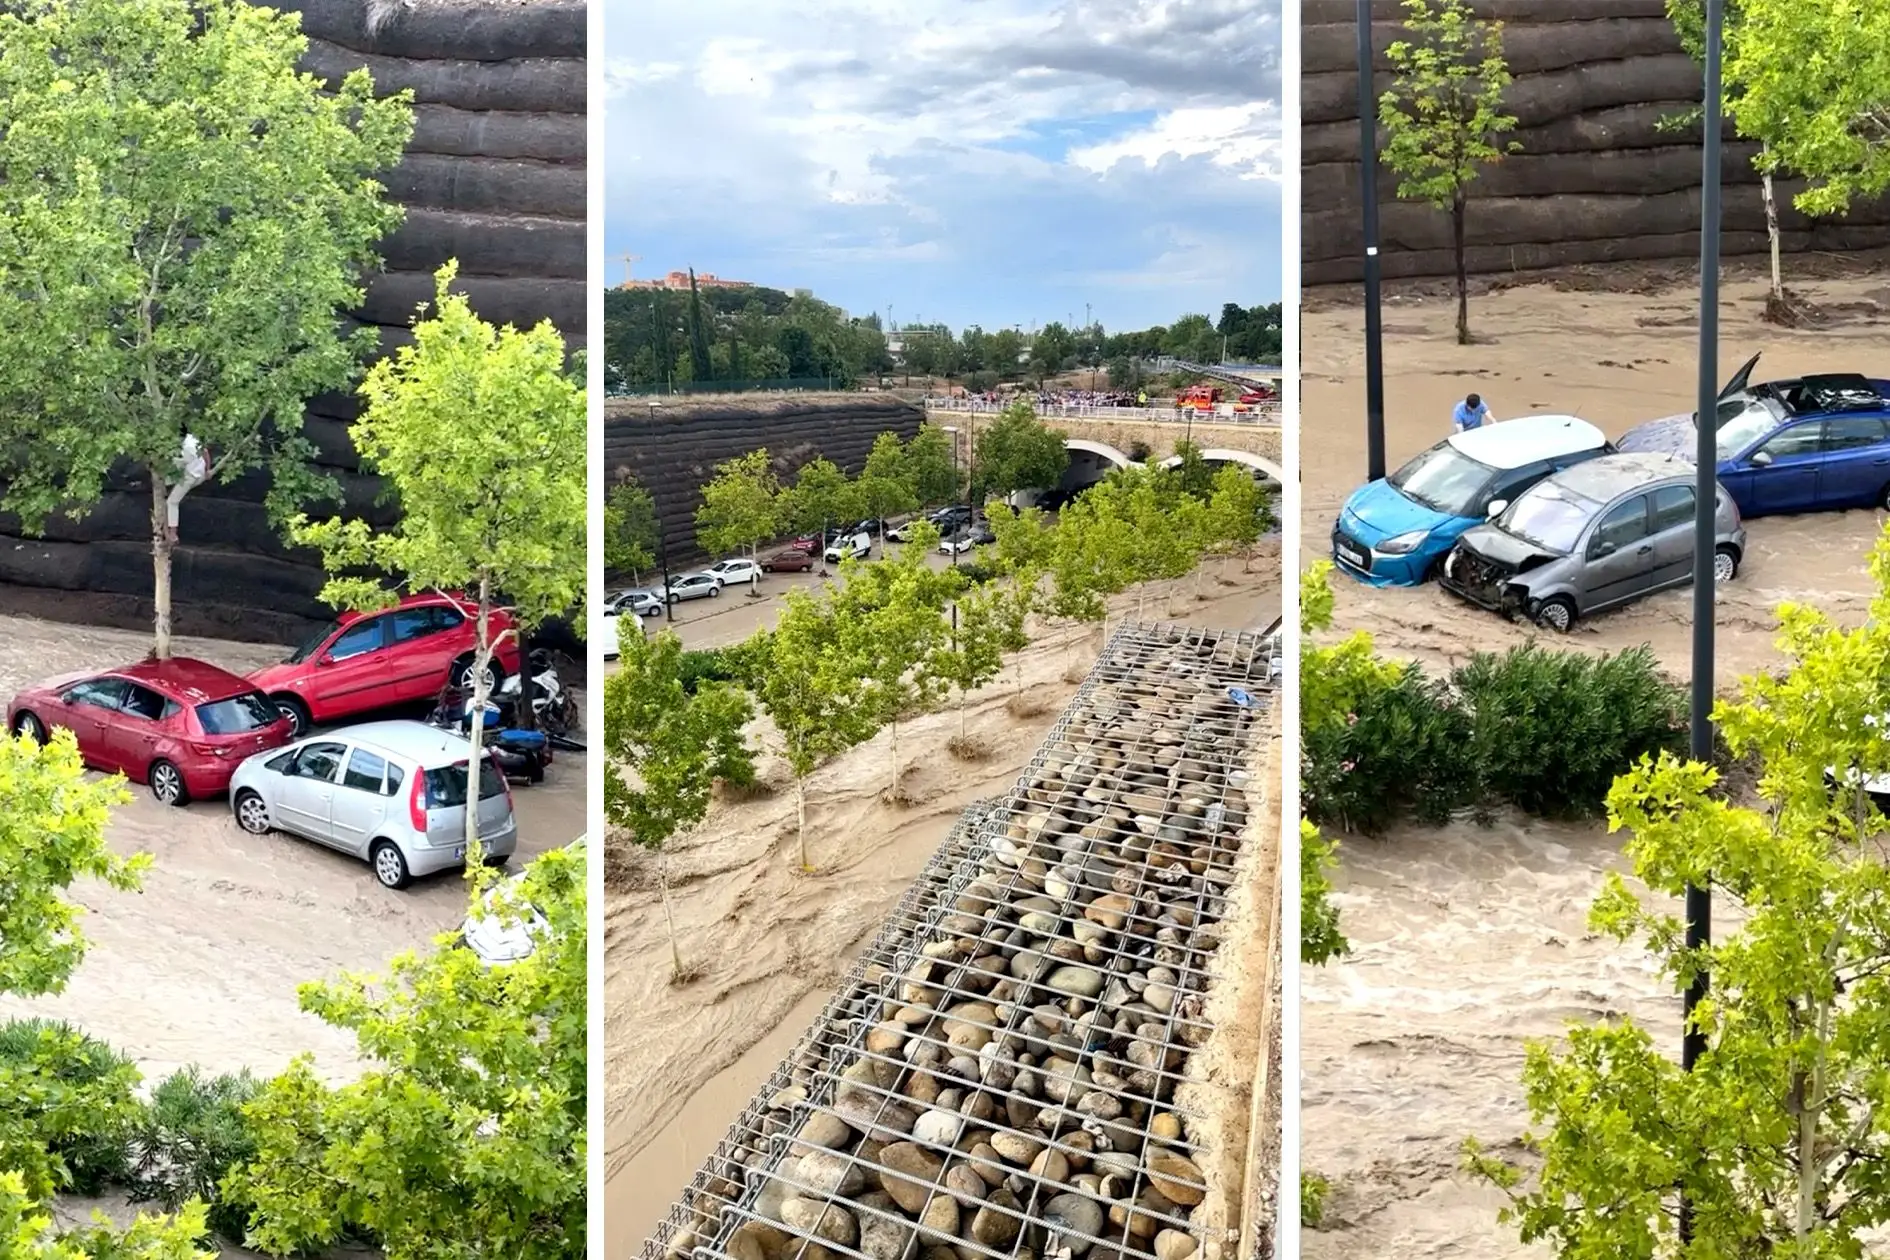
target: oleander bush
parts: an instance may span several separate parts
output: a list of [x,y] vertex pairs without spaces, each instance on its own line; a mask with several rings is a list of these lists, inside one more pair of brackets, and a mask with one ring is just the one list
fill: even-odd
[[241,1109],[260,1088],[247,1071],[212,1076],[194,1065],[174,1072],[159,1083],[130,1128],[128,1147],[130,1165],[128,1185],[135,1200],[159,1203],[167,1212],[176,1212],[194,1197],[208,1206],[208,1225],[218,1234],[231,1239],[242,1239],[252,1205],[221,1192],[226,1174],[254,1157],[258,1146]]
[[0,1167],[20,1172],[30,1195],[40,1199],[58,1190],[95,1195],[108,1184],[123,1181],[127,1170],[126,1135],[139,1106],[134,1092],[140,1076],[131,1060],[100,1040],[85,1035],[64,1022],[25,1017],[0,1024]]

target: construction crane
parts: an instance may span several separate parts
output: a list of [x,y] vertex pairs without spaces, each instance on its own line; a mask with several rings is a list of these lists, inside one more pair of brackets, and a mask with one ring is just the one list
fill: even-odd
[[632,276],[632,266],[634,262],[642,260],[642,256],[633,254],[626,254],[621,257],[626,269],[623,287],[628,287]]

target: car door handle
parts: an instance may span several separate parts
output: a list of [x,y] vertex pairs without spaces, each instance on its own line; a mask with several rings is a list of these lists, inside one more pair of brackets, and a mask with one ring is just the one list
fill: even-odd
[[1873,465],[1878,466],[1890,465],[1890,457],[1878,458],[1873,460]]
[[1639,547],[1636,554],[1644,555],[1652,552],[1653,548],[1650,544]]

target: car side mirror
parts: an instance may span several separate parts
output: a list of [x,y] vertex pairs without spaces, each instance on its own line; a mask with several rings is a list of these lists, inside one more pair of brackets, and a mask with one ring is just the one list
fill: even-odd
[[331,653],[324,652],[317,657],[315,663],[319,667],[329,667],[335,664],[335,659]]
[[1507,499],[1495,499],[1489,506],[1487,514],[1489,519],[1495,519],[1505,511],[1510,504]]
[[1594,547],[1592,553],[1595,558],[1603,558],[1618,552],[1618,545],[1611,542],[1599,542]]
[[1756,467],[1766,467],[1772,465],[1775,457],[1768,451],[1760,450],[1753,453],[1749,458],[1749,462]]

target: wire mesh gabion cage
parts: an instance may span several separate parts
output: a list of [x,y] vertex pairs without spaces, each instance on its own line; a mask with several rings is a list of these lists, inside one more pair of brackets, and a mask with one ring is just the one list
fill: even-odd
[[1246,765],[1274,698],[1269,649],[1260,635],[1166,625],[1121,626],[1006,798],[967,810],[802,1039],[731,1127],[640,1253],[645,1260],[1187,1260],[1200,1246],[1192,1214],[1209,1192],[1199,1119],[1177,1095],[1191,1055],[1209,1039],[1206,993],[1249,809]]

